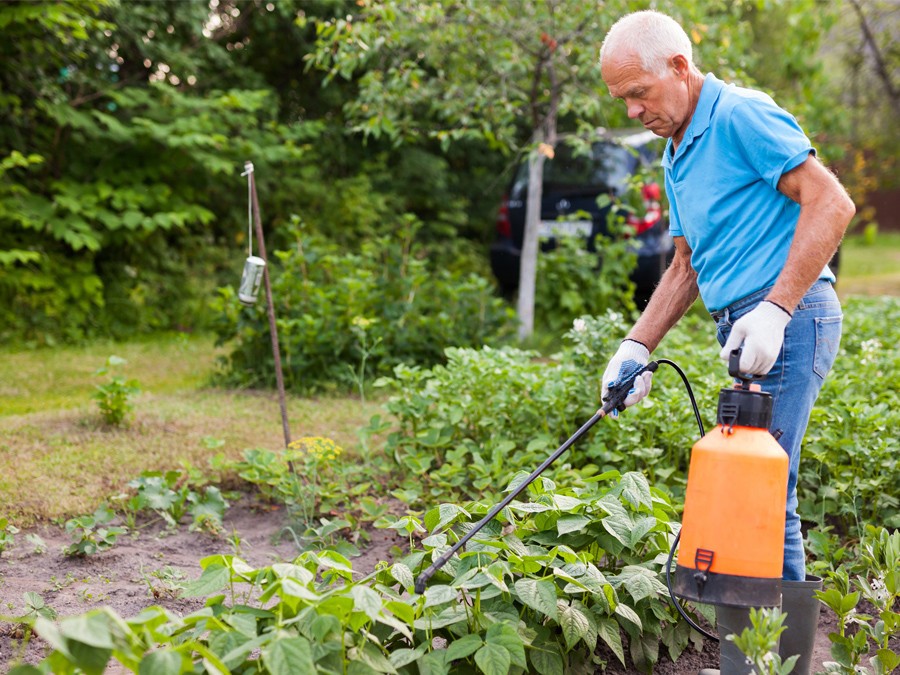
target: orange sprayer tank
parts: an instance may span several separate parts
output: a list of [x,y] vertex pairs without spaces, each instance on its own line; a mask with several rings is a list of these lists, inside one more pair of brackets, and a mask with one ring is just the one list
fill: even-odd
[[713,604],[740,607],[778,606],[780,602],[788,467],[787,454],[768,430],[771,419],[772,400],[770,395],[746,383],[720,393],[717,427],[698,441],[692,448],[675,580],[675,593],[682,598]]

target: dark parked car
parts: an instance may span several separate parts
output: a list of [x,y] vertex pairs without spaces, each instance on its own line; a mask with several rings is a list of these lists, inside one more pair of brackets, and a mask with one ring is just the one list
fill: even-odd
[[[559,142],[552,160],[548,158],[544,166],[540,224],[541,249],[545,251],[555,246],[556,236],[581,236],[585,238],[587,249],[599,253],[598,260],[602,265],[602,251],[596,251],[596,236],[607,234],[607,215],[611,205],[599,206],[598,199],[602,194],[620,198],[625,193],[629,178],[641,168],[656,165],[663,146],[661,139],[644,129],[601,130],[586,154],[575,153],[571,145]],[[642,187],[643,211],[627,216],[627,222],[633,226],[638,263],[631,277],[636,285],[635,300],[640,310],[644,307],[674,253],[674,247],[661,207],[661,187],[654,182]],[[504,294],[512,295],[518,286],[528,186],[528,164],[525,160],[517,169],[499,209],[496,226],[497,236],[490,249],[491,267]]]

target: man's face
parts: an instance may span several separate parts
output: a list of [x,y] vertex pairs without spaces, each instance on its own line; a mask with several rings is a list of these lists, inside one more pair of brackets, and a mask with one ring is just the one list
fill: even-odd
[[663,76],[644,70],[639,58],[633,55],[614,53],[605,57],[602,64],[602,75],[611,95],[625,101],[629,119],[637,119],[649,130],[659,136],[667,138],[675,136],[679,141],[689,121],[691,112],[690,98],[686,82],[686,69],[682,69],[676,58],[669,66]]

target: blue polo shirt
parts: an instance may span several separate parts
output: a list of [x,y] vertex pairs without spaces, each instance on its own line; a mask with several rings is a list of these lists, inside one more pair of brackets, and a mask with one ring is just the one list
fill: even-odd
[[[785,264],[800,212],[798,204],[776,189],[782,175],[803,163],[815,150],[794,117],[779,107],[764,93],[726,84],[709,73],[705,78],[696,108],[682,141],[673,155],[672,138],[668,141],[662,163],[665,170],[665,185],[670,204],[669,220],[671,236],[684,236],[692,251],[691,264],[697,273],[700,295],[709,311],[719,310],[748,295],[773,285]],[[821,277],[835,281],[827,265]]]

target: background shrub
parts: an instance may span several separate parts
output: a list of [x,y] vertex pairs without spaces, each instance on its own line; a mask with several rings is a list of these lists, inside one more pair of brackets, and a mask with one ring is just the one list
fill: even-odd
[[[270,263],[275,306],[286,386],[301,391],[360,386],[371,377],[390,373],[393,367],[402,363],[430,366],[444,360],[444,349],[450,345],[471,346],[496,343],[512,332],[512,311],[494,294],[492,284],[484,277],[473,272],[477,265],[445,267],[439,254],[416,242],[418,223],[409,216],[402,223],[400,236],[382,236],[363,242],[357,251],[347,252],[319,237],[298,233],[293,249],[276,252]],[[223,379],[230,384],[249,386],[270,385],[274,382],[274,368],[264,299],[250,309],[239,306],[233,288],[222,288],[216,306],[220,316],[216,327],[219,343],[230,343],[231,351],[224,364]]]

